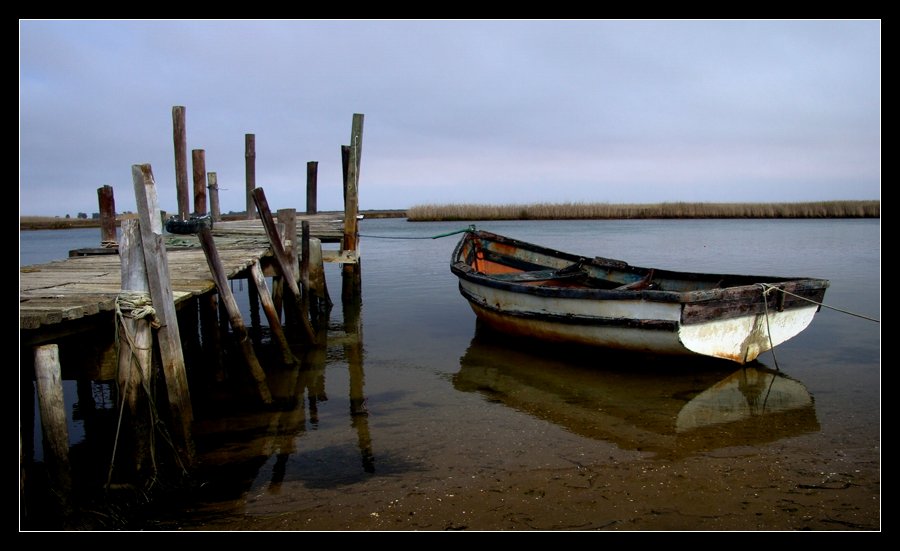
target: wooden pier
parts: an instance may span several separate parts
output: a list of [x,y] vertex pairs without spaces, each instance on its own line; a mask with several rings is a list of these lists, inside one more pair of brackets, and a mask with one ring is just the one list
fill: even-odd
[[[167,390],[168,420],[179,463],[188,465],[192,459],[192,411],[184,349],[197,346],[194,341],[203,340],[205,349],[216,348],[231,326],[231,338],[238,343],[263,405],[271,403],[272,396],[228,280],[247,280],[252,326],[258,326],[261,303],[284,364],[292,365],[295,360],[282,327],[282,316],[307,345],[316,345],[317,335],[310,321],[326,320],[331,303],[325,282],[324,263],[341,264],[344,302],[358,305],[360,292],[358,241],[358,185],[363,115],[354,114],[350,146],[342,146],[344,211],[319,213],[316,208],[317,162],[307,163],[307,205],[303,215],[293,208],[270,212],[263,189],[255,187],[255,135],[246,134],[247,219],[220,222],[218,184],[215,172],[206,173],[205,150],[192,150],[194,213],[188,213],[187,166],[183,107],[175,106],[172,115],[179,219],[209,215],[213,227],[202,226],[193,234],[165,234],[151,166],[134,164],[132,172],[139,217],[122,221],[121,237],[116,236],[113,188],[107,185],[97,190],[103,224],[98,248],[71,250],[67,259],[20,267],[20,347],[33,350],[34,361],[20,363],[21,394],[28,397],[30,382],[35,380],[44,436],[45,461],[51,466],[57,487],[65,494],[70,484],[65,408],[58,342],[77,340],[96,331],[115,336],[116,346],[106,344],[105,360],[85,372],[68,374],[78,380],[118,381],[118,399],[134,418],[133,435],[153,430],[135,412],[155,411],[150,373],[162,375]],[[134,442],[131,451],[137,476],[149,463],[146,443]],[[337,248],[323,248],[321,244],[337,244]],[[272,277],[271,291],[265,277]],[[213,328],[213,334],[198,335]]]
[[[20,282],[19,313],[23,344],[32,345],[51,340],[63,332],[78,331],[71,323],[102,312],[114,312],[116,299],[121,290],[120,263],[119,257],[114,248],[110,254],[83,253],[62,260],[20,268]],[[260,219],[215,223],[212,232],[229,279],[244,279],[253,263],[260,262],[265,276],[277,275],[272,266],[272,253]],[[197,297],[215,290],[214,279],[208,268],[198,238],[194,235],[168,235],[166,239],[172,287],[177,305],[192,297]],[[310,220],[310,236],[324,243],[339,243],[343,233],[343,212],[312,215],[297,215],[297,221]],[[323,249],[323,262],[352,263],[358,260],[357,252],[335,249]],[[299,230],[294,243],[301,243]]]

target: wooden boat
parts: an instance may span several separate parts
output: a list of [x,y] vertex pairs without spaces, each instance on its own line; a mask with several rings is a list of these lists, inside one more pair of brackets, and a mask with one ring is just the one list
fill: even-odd
[[818,311],[829,282],[822,279],[681,272],[632,266],[623,261],[599,257],[585,258],[472,228],[463,235],[451,257],[451,271],[458,277],[460,292],[469,302],[477,317],[494,329],[511,334],[550,341],[614,348],[660,354],[698,354],[745,363],[804,331]]

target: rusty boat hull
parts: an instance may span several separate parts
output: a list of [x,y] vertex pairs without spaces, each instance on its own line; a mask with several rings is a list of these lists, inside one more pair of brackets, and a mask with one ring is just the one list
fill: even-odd
[[759,355],[799,334],[812,322],[829,284],[828,280],[802,277],[756,276],[683,272],[632,266],[620,260],[598,257],[586,258],[480,230],[467,231],[452,252],[451,271],[459,278],[459,289],[479,319],[488,326],[505,333],[548,341],[637,351],[656,354],[699,355],[727,359],[742,364],[755,360]]

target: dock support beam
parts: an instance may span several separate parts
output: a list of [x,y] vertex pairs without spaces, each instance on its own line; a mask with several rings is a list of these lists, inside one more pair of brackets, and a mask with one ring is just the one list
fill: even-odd
[[177,446],[182,453],[184,463],[191,464],[194,455],[192,433],[193,414],[172,289],[169,278],[168,258],[162,232],[155,181],[150,164],[133,165],[132,170],[135,195],[140,218],[140,229],[145,262],[152,301],[160,324],[157,334],[172,418],[172,426]]
[[187,152],[185,110],[185,106],[174,106],[172,109],[173,125],[173,136],[175,160],[175,170],[178,216],[185,220],[189,217],[190,205],[188,186],[187,163]]
[[221,221],[221,216],[219,200],[219,190],[217,182],[217,172],[208,172],[208,179],[209,201],[211,215],[213,222],[217,222]]
[[207,192],[206,177],[205,150],[201,149],[193,149],[192,154],[193,180],[194,202],[194,213],[198,216],[203,216],[207,214]]
[[307,177],[306,200],[306,214],[317,214],[317,173],[318,161],[309,161],[307,164]]
[[255,134],[245,134],[245,169],[246,191],[246,216],[249,221],[256,217],[256,212],[254,208],[254,201],[252,193],[256,186],[256,175],[255,164],[256,160],[255,143]]
[[[124,440],[128,445],[130,459],[129,466],[140,479],[147,477],[152,470],[151,441],[153,426],[151,415],[149,391],[153,388],[152,365],[152,333],[150,319],[132,316],[133,310],[122,307],[123,315],[116,323],[121,325],[117,332],[119,336],[118,378],[119,398],[125,404],[132,430],[126,431]],[[150,293],[138,220],[129,219],[122,222],[122,237],[120,247],[122,293],[132,292],[142,294]]]
[[[345,174],[345,203],[344,232],[342,250],[358,252],[358,188],[363,134],[364,114],[353,114],[350,142],[347,158]],[[346,298],[361,294],[361,273],[360,260],[357,255],[357,262],[343,265],[343,277],[342,296]]]
[[34,367],[41,421],[45,443],[45,455],[53,482],[63,502],[64,509],[67,504],[72,485],[71,473],[69,461],[69,447],[65,407],[58,348],[56,344],[34,347]]
[[98,196],[99,210],[101,229],[101,247],[106,248],[112,248],[117,246],[116,225],[116,219],[114,195],[112,186],[105,185],[97,189]]

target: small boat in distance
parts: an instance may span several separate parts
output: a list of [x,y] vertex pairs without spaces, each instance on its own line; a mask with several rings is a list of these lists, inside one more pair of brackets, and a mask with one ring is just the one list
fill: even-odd
[[459,290],[483,323],[504,333],[550,341],[663,354],[700,355],[726,359],[743,364],[800,333],[812,322],[830,282],[824,279],[694,273],[632,266],[623,261],[599,257],[586,258],[472,228],[464,234],[451,257],[451,271],[459,278]]

